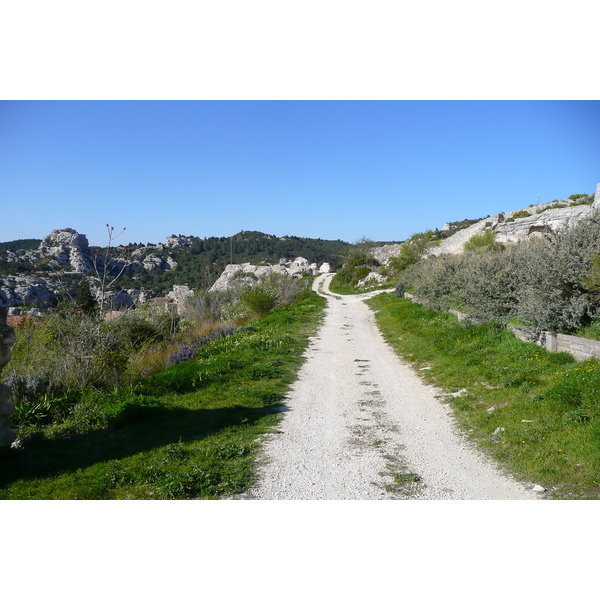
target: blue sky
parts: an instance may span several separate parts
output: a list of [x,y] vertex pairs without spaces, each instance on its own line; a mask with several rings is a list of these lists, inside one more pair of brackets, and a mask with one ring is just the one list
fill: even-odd
[[122,242],[161,242],[167,235],[228,236],[242,230],[257,230],[272,234],[355,241],[364,236],[377,241],[404,239],[428,228],[442,227],[444,222],[478,217],[528,206],[538,200],[544,202],[578,193],[593,193],[600,178],[600,101],[401,101],[0,101],[0,198],[4,217],[0,223],[0,241],[42,237],[55,228],[71,227],[86,235],[92,244],[105,244],[105,223],[126,229]]

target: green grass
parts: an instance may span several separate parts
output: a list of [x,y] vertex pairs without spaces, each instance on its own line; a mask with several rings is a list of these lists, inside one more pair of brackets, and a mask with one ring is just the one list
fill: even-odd
[[460,326],[453,315],[437,313],[404,299],[383,294],[367,301],[377,312],[377,321],[386,339],[398,353],[418,368],[428,366],[429,370],[420,371],[423,379],[445,392],[443,400],[451,405],[458,424],[477,444],[519,479],[540,484],[548,489],[548,498],[598,499],[600,488],[600,363],[594,359],[579,363],[566,353],[552,354],[534,344],[521,342],[503,327],[493,323],[468,327]]
[[393,285],[395,284],[389,283],[378,285],[362,287],[358,287],[350,283],[342,283],[336,273],[330,283],[330,292],[342,295],[351,295],[360,294],[376,290],[389,289],[395,286]]
[[573,334],[577,336],[595,340],[600,340],[600,318],[595,318],[589,325],[585,327],[581,328]]
[[269,313],[246,330],[203,347],[194,359],[169,367],[162,372],[111,392],[94,392],[78,405],[64,422],[50,426],[24,440],[22,449],[0,455],[0,499],[213,499],[246,491],[253,481],[256,454],[262,434],[271,430],[279,420],[285,395],[301,364],[303,352],[322,315],[325,300],[313,294],[307,298]]

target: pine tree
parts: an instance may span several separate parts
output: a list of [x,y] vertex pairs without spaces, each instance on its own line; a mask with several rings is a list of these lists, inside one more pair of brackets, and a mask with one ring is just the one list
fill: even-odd
[[77,289],[77,304],[79,309],[86,315],[94,315],[98,309],[98,303],[91,291],[89,283],[86,278],[82,278]]

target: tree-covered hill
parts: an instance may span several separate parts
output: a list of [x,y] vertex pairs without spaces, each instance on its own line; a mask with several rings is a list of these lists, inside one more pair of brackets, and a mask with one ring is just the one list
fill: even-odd
[[[339,240],[335,241],[291,236],[279,237],[255,231],[242,231],[231,237],[187,238],[189,245],[164,248],[163,253],[168,255],[178,263],[174,270],[160,270],[156,269],[125,275],[120,283],[124,287],[138,288],[145,287],[161,292],[170,290],[174,284],[187,284],[194,288],[205,288],[210,287],[229,263],[262,263],[276,264],[282,259],[293,259],[299,256],[306,258],[310,263],[330,262],[332,270],[340,266],[349,243]],[[149,248],[149,252],[155,252],[154,248]]]
[[0,252],[4,251],[8,251],[15,252],[18,250],[33,250],[38,248],[41,242],[41,239],[20,239],[12,241],[4,242],[0,242]]

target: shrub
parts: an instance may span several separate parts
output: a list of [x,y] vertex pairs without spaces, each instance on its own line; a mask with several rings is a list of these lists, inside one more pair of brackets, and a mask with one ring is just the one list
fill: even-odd
[[532,214],[525,210],[519,210],[512,215],[512,218],[515,219],[523,218],[531,216],[531,215]]
[[429,248],[434,245],[439,244],[442,238],[441,234],[438,231],[428,230],[423,233],[414,234],[410,239],[404,242],[401,246],[399,256],[390,258],[390,266],[399,273],[411,265],[417,263],[424,255]]
[[587,220],[570,229],[548,234],[537,243],[523,245],[520,298],[517,316],[539,329],[569,333],[580,327],[589,324],[598,311],[597,303],[583,282],[592,267],[592,257],[600,253],[600,224]]
[[594,258],[600,255],[600,224],[587,220],[570,229],[551,233],[544,237],[507,246],[503,252],[482,252],[481,249],[493,248],[493,238],[481,239],[474,246],[478,251],[466,252],[462,255],[443,255],[422,260],[402,272],[401,283],[412,288],[416,297],[434,310],[446,310],[454,303],[461,305],[474,321],[505,321],[514,317],[538,331],[545,330],[569,333],[590,323],[599,312],[600,288],[600,258]]
[[241,297],[241,302],[247,306],[251,312],[258,316],[264,316],[275,307],[277,300],[275,296],[271,292],[264,289],[254,288],[246,291]]
[[471,237],[464,245],[464,251],[469,252],[480,250],[492,250],[497,251],[503,249],[503,245],[495,242],[495,233],[492,229],[487,229],[482,232]]

